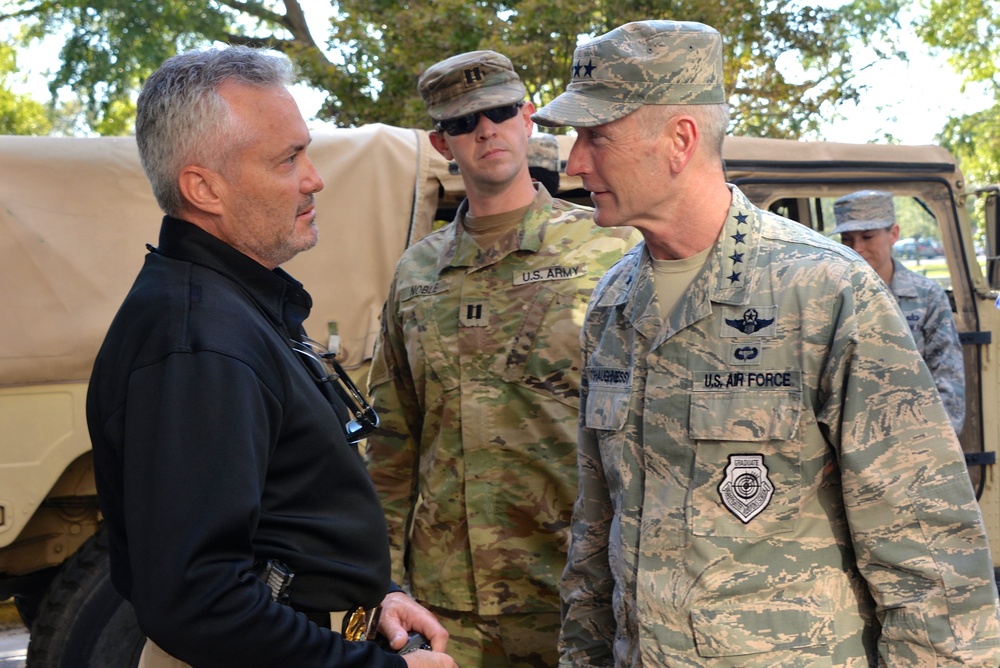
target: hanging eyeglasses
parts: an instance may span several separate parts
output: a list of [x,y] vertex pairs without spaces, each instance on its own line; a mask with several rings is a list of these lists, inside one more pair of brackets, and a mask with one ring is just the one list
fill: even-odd
[[379,425],[378,415],[335,358],[335,353],[331,352],[319,342],[306,337],[302,341],[290,340],[293,350],[314,363],[305,365],[313,372],[314,379],[320,383],[327,383],[331,386],[353,415],[353,419],[343,425],[348,442],[354,444],[365,438],[376,430]]

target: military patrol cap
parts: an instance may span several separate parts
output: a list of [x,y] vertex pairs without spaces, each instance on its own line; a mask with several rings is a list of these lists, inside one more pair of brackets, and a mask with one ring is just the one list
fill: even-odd
[[529,138],[527,159],[529,168],[536,167],[555,172],[560,172],[559,150],[558,141],[554,135],[546,133],[536,133]]
[[834,214],[837,225],[831,234],[882,229],[891,227],[895,222],[893,199],[892,194],[888,192],[869,190],[855,192],[839,198],[834,203]]
[[508,58],[493,51],[481,50],[456,55],[433,65],[423,72],[418,82],[418,91],[424,101],[431,118],[436,121],[451,119],[470,113],[520,102],[526,97],[526,91]]
[[645,104],[672,105],[700,105],[725,103],[721,35],[714,29],[701,23],[651,20],[626,24],[575,49],[570,83],[565,92],[533,115],[532,119],[539,125],[589,127],[605,124],[634,112]]

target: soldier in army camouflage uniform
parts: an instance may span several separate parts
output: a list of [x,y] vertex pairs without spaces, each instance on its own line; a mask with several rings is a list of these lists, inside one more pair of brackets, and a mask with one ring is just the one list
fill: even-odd
[[817,232],[754,207],[736,187],[726,185],[720,150],[729,118],[722,85],[721,37],[707,25],[650,20],[626,25],[577,48],[569,89],[532,117],[543,125],[573,125],[579,132],[565,171],[581,176],[596,205],[595,220],[601,226],[635,225],[645,238],[598,283],[584,322],[579,491],[562,591],[565,615],[560,647],[563,666],[742,666],[996,666],[1000,660],[1000,624],[989,549],[960,449],[934,385],[891,296],[875,273],[857,255]]
[[448,650],[460,666],[554,666],[558,661],[559,581],[565,562],[572,505],[576,495],[576,450],[580,380],[579,334],[588,299],[599,278],[640,238],[633,229],[603,230],[593,224],[591,210],[556,199],[530,181],[527,154],[533,108],[508,58],[488,50],[457,55],[429,68],[419,80],[419,91],[437,128],[429,137],[439,153],[458,164],[468,194],[453,222],[409,248],[399,262],[386,305],[370,377],[372,399],[381,418],[381,430],[368,441],[367,460],[387,515],[395,576],[410,583],[413,595],[438,614],[450,635]]
[[938,283],[908,269],[892,256],[893,245],[899,238],[900,228],[896,225],[892,193],[868,190],[856,192],[838,199],[833,203],[837,225],[831,234],[840,234],[842,243],[859,253],[885,282],[902,310],[919,352],[928,366],[956,433],[961,431],[965,415],[965,382],[962,349],[948,297]]

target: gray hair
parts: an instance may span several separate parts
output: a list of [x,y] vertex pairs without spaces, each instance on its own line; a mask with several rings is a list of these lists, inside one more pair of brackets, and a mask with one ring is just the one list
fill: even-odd
[[217,49],[196,50],[176,55],[165,61],[145,82],[137,102],[136,137],[141,163],[161,209],[169,215],[178,215],[184,205],[177,181],[180,171],[186,164],[199,164],[219,171],[226,165],[229,152],[252,138],[242,136],[227,104],[217,90],[223,83],[232,82],[262,87],[290,85],[293,74],[292,65],[286,58],[263,50],[239,46]]
[[730,121],[730,113],[728,104],[687,105],[644,105],[639,111],[642,130],[648,137],[656,136],[673,117],[683,114],[694,117],[698,124],[703,141],[710,156],[718,157],[721,162],[723,144]]

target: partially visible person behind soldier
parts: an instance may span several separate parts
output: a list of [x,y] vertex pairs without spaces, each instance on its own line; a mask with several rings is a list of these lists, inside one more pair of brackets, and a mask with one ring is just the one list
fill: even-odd
[[528,161],[529,173],[533,181],[537,182],[544,186],[553,197],[558,196],[560,181],[559,174],[560,170],[559,149],[558,142],[555,136],[551,134],[538,132],[529,137],[528,154]]
[[580,376],[579,329],[590,293],[600,277],[639,237],[632,229],[602,230],[593,224],[591,210],[556,199],[530,179],[527,157],[533,108],[509,59],[489,50],[456,55],[426,69],[417,87],[436,126],[429,139],[443,156],[458,163],[467,194],[453,221],[409,248],[398,263],[385,307],[370,377],[372,399],[383,425],[368,441],[367,462],[386,511],[393,557],[393,576],[409,584],[415,597],[437,614],[449,633],[449,651],[459,665],[491,668],[555,666],[560,623],[558,587],[567,548],[571,510],[576,491],[576,446]]
[[581,177],[596,206],[595,221],[603,227],[636,226],[645,240],[609,271],[594,291],[584,326],[578,497],[562,591],[565,616],[561,638],[562,666],[890,666],[997,665],[1000,659],[997,592],[984,528],[955,433],[893,298],[875,272],[854,253],[814,230],[757,208],[725,179],[721,148],[729,120],[723,87],[722,42],[719,32],[697,22],[645,21],[626,24],[576,49],[569,88],[532,117],[539,125],[573,126],[577,133],[565,173]]
[[840,234],[842,243],[859,253],[885,282],[902,310],[919,352],[928,366],[956,433],[961,432],[966,412],[964,365],[961,345],[947,294],[937,282],[911,271],[893,257],[893,246],[899,238],[900,229],[896,222],[892,193],[866,189],[836,199],[834,205],[836,227],[831,234]]
[[[140,627],[148,637],[140,667],[293,667],[455,666],[444,650],[448,635],[432,615],[391,584],[386,528],[376,492],[347,430],[349,412],[330,381],[323,359],[310,347],[303,328],[312,300],[301,284],[277,267],[318,242],[313,195],[325,185],[306,153],[311,135],[289,91],[291,68],[286,58],[247,47],[186,52],[169,59],[145,82],[137,103],[136,137],[143,166],[164,213],[158,247],[153,248],[109,330],[92,372],[87,407],[100,505],[109,534],[112,582],[132,605]],[[436,652],[420,650],[399,657],[365,640],[380,603],[379,628],[398,650],[412,629],[428,636]]]

